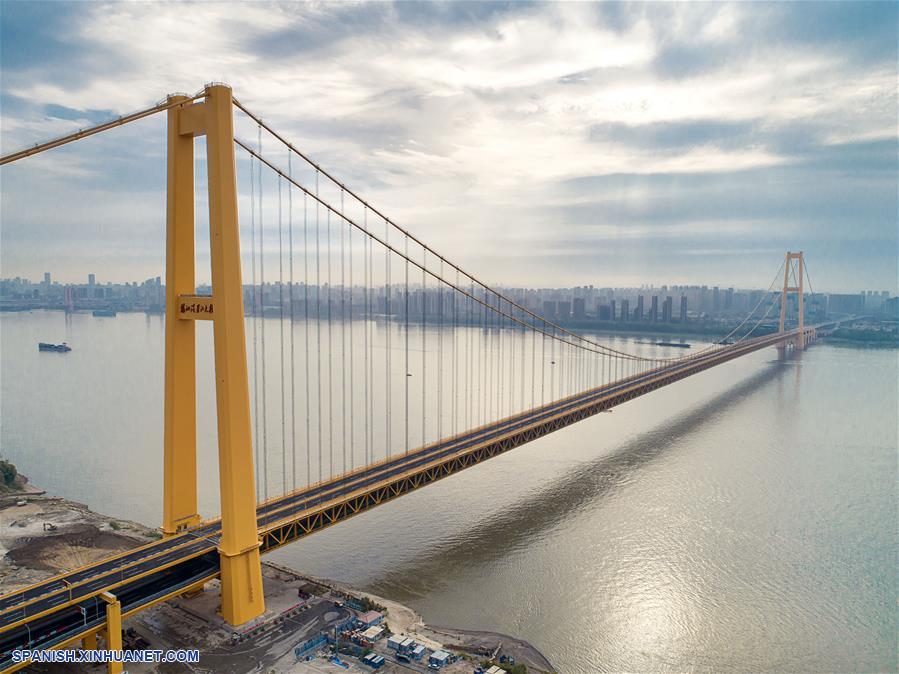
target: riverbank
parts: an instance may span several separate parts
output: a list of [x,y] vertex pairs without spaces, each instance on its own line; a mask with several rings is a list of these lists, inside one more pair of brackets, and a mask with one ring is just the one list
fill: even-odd
[[829,343],[848,345],[863,347],[886,348],[899,348],[899,333],[892,330],[867,330],[845,329],[837,329],[823,338]]
[[93,512],[86,505],[51,495],[32,485],[22,475],[17,489],[0,493],[0,587],[7,593],[64,572],[159,538],[159,533],[137,523]]
[[541,672],[551,672],[556,671],[553,665],[538,649],[528,642],[508,635],[494,632],[456,628],[431,626],[424,622],[422,616],[407,606],[383,597],[360,591],[330,580],[318,580],[334,589],[360,597],[365,597],[386,608],[386,620],[393,632],[406,634],[429,647],[435,646],[451,651],[470,655],[473,659],[478,660],[489,655],[500,653],[527,667],[528,671]]
[[[201,592],[188,598],[178,597],[134,615],[124,622],[126,648],[200,648],[200,666],[228,674],[261,671],[282,673],[331,671],[332,664],[319,647],[313,660],[297,660],[294,648],[332,630],[360,612],[350,607],[362,603],[383,608],[383,624],[391,633],[409,636],[432,651],[443,649],[455,654],[459,660],[442,670],[448,674],[470,672],[473,664],[503,656],[526,667],[529,672],[552,672],[556,670],[544,655],[526,641],[499,633],[429,626],[415,610],[389,599],[366,593],[332,580],[312,577],[281,565],[262,563],[266,614],[236,629],[220,617],[220,581],[209,581]],[[140,524],[94,512],[83,504],[47,494],[24,481],[19,490],[0,495],[0,584],[3,594],[160,538],[158,531]],[[390,662],[382,672],[426,671],[426,664]],[[135,674],[171,674],[176,671],[169,666],[141,665],[129,669]],[[358,659],[343,657],[352,670],[367,671]],[[373,647],[390,657],[385,638]],[[94,671],[90,669],[66,670],[54,664],[52,671]],[[35,672],[50,671],[34,665]]]

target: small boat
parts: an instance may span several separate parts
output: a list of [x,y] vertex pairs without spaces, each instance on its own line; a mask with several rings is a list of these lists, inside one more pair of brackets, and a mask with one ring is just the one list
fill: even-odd
[[117,313],[114,309],[100,309],[92,311],[92,315],[95,317],[115,317]]
[[40,342],[38,345],[39,351],[67,352],[73,350],[65,342],[58,344],[46,343]]
[[691,344],[687,343],[677,342],[668,342],[662,341],[654,343],[657,346],[673,347],[682,348],[691,348]]

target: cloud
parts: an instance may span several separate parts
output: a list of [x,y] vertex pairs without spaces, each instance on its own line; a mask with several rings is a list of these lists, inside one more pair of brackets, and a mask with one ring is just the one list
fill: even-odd
[[[9,3],[0,17],[3,121],[0,142],[4,152],[146,105],[173,91],[195,91],[207,81],[228,81],[241,101],[386,212],[463,265],[508,285],[609,284],[643,273],[642,282],[762,283],[756,271],[781,262],[771,249],[806,246],[811,266],[820,250],[822,268],[815,273],[836,288],[896,287],[896,6],[888,3],[308,3],[37,3]],[[155,120],[3,171],[3,273],[34,275],[45,266],[80,279],[92,245],[73,258],[62,243],[66,225],[32,229],[37,218],[53,219],[54,213],[26,208],[48,190],[73,223],[106,217],[147,251],[107,275],[122,278],[160,274],[156,237],[164,216],[164,130]],[[696,265],[697,250],[736,250],[746,250],[747,265]],[[256,129],[238,116],[237,134],[255,140]],[[856,242],[840,254],[835,243],[842,238]],[[44,235],[44,249],[34,243],[36,230]]]

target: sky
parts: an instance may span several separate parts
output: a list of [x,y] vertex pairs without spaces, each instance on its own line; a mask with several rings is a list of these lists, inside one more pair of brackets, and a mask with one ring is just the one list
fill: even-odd
[[[581,285],[698,284],[765,288],[788,250],[804,250],[815,291],[897,290],[897,3],[414,3],[51,3],[6,1],[0,3],[0,148],[4,153],[153,104],[173,92],[195,92],[210,80],[230,83],[239,100],[377,207],[447,256],[495,285],[537,287]],[[80,280],[93,271],[100,280],[137,280],[165,273],[165,127],[162,115],[0,169],[0,275]],[[241,204],[247,204],[246,181],[241,181]]]

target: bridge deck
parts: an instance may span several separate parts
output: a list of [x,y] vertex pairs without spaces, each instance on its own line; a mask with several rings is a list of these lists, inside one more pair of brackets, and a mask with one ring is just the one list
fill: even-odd
[[[621,380],[513,416],[369,466],[325,482],[258,504],[257,515],[262,551],[270,551],[496,455],[690,375],[749,353],[794,338],[795,331],[760,337]],[[11,650],[29,643],[45,648],[57,647],[90,627],[104,622],[104,606],[97,596],[107,590],[117,594],[127,615],[182,590],[215,577],[219,571],[217,547],[221,531],[219,520],[211,520],[174,537],[157,541],[0,597],[0,667],[8,666]]]

